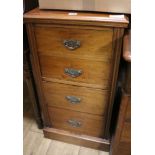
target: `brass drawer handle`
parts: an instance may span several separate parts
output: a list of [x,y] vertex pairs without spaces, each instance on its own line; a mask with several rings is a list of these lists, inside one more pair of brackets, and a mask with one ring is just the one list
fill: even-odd
[[64,40],[63,42],[65,47],[66,47],[71,50],[73,50],[80,47],[81,43],[80,45],[80,41],[76,40],[71,40],[73,39],[69,40]]
[[65,74],[67,74],[72,77],[74,78],[80,76],[82,74],[82,70],[78,70],[71,68],[65,68],[64,70]]
[[75,104],[79,104],[81,102],[81,98],[80,98],[73,96],[67,96],[65,97],[70,103]]
[[74,119],[69,119],[67,122],[70,126],[78,128],[81,127],[82,124],[80,124],[82,123]]

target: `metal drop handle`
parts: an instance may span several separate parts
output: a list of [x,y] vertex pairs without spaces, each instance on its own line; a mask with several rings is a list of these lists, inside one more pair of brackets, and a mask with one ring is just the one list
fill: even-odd
[[81,122],[74,119],[69,119],[67,122],[70,126],[78,128],[81,127],[82,123]]
[[81,102],[81,98],[80,98],[73,96],[67,96],[65,97],[70,103],[75,104],[79,104]]
[[74,50],[80,47],[81,44],[79,40],[69,39],[68,41],[67,39],[63,41],[64,46],[70,50]]
[[82,70],[79,70],[71,68],[65,68],[64,70],[65,74],[66,74],[74,78],[80,76],[82,74]]

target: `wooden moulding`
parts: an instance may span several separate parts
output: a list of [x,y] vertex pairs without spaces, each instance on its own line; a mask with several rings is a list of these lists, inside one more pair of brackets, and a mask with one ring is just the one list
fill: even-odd
[[77,12],[77,15],[71,15],[67,14],[70,12],[66,11],[55,11],[47,10],[45,11],[38,8],[34,9],[25,14],[24,15],[24,22],[27,23],[47,23],[58,24],[77,25],[90,25],[99,26],[118,27],[124,27],[122,28],[128,27],[129,21],[127,16],[121,17],[123,18],[118,18],[118,15],[109,14],[101,13],[82,12]]
[[107,120],[105,128],[105,138],[109,139],[108,138],[110,137],[110,133],[109,133],[111,118],[112,114],[112,110],[114,102],[114,98],[116,89],[116,82],[117,82],[119,66],[121,53],[122,46],[122,42],[124,31],[124,29],[118,28],[114,28],[113,46],[113,50],[115,54],[114,57],[112,70],[112,73],[111,78],[112,76],[111,85],[111,91],[109,100],[109,104],[107,108],[107,116],[106,120]]
[[69,143],[78,145],[91,148],[95,149],[102,150],[109,152],[110,148],[110,144],[109,140],[107,140],[100,138],[94,137],[83,135],[79,135],[71,133],[67,131],[57,129],[53,128],[45,128],[43,129],[44,135],[47,139],[48,138],[56,140],[58,140]]
[[36,87],[39,100],[40,101],[41,111],[43,113],[42,117],[43,115],[43,125],[46,126],[50,126],[50,124],[47,108],[45,105],[46,105],[42,90],[41,80],[41,76],[39,62],[37,54],[36,50],[37,51],[36,45],[35,36],[33,29],[33,25],[32,24],[28,24],[26,25],[28,37],[31,54],[30,52],[30,58],[32,66],[33,75],[35,80]]

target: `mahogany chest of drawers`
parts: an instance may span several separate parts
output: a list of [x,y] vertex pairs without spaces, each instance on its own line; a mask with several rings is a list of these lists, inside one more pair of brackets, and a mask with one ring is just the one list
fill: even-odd
[[107,150],[109,149],[109,130],[113,103],[119,64],[122,43],[122,39],[124,32],[124,28],[128,27],[128,19],[124,16],[111,15],[98,13],[85,13],[79,12],[75,13],[64,11],[44,11],[37,8],[29,12],[24,15],[24,21],[26,24],[31,52],[31,60],[33,71],[41,108],[44,125],[44,133],[45,137],[94,148],[98,149]]

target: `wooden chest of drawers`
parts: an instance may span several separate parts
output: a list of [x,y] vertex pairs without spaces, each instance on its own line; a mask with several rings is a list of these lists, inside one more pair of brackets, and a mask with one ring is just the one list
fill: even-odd
[[35,9],[24,15],[24,20],[26,24],[29,37],[29,42],[31,49],[31,58],[32,66],[40,102],[44,124],[44,133],[45,137],[51,138],[77,144],[104,150],[109,150],[109,128],[110,124],[112,107],[113,103],[118,70],[121,50],[122,40],[124,29],[128,24],[128,20],[125,16],[120,18],[106,14],[96,14],[77,12],[79,13],[72,13],[60,11],[44,11],[37,9]]

